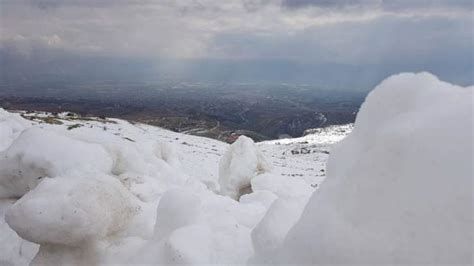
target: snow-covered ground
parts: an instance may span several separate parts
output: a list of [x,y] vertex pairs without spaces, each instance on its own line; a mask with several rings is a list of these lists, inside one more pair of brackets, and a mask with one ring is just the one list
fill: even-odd
[[[388,263],[435,263],[468,264],[472,262],[473,217],[472,192],[472,88],[463,88],[442,82],[429,73],[397,75],[385,80],[369,95],[358,116],[353,132],[342,140],[352,129],[352,125],[334,126],[297,139],[285,139],[256,143],[243,136],[231,145],[210,139],[177,133],[151,126],[114,119],[84,118],[65,113],[54,116],[46,113],[10,113],[0,109],[0,260],[0,265],[53,265],[152,264],[343,263],[373,264]],[[329,153],[328,181],[324,181]]]
[[[73,262],[102,263],[170,263],[175,262],[244,263],[253,253],[251,233],[272,203],[278,199],[283,203],[291,205],[292,217],[282,217],[288,220],[273,237],[276,245],[298,218],[308,198],[325,177],[325,165],[331,145],[351,131],[351,125],[331,127],[319,134],[292,139],[256,143],[242,136],[233,146],[211,139],[182,134],[143,124],[134,124],[117,119],[82,118],[70,113],[55,114],[43,113],[10,113],[0,110],[0,199],[0,246],[5,252],[0,253],[0,264],[24,265],[36,255],[40,243],[41,248],[34,262],[39,263]],[[4,221],[5,210],[11,208],[6,219],[10,226]],[[25,239],[21,239],[10,227]]]

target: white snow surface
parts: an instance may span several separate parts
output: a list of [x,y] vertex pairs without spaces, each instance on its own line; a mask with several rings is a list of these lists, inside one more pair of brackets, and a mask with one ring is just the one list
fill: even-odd
[[242,190],[249,187],[252,179],[257,176],[265,173],[271,171],[271,167],[262,154],[258,149],[252,139],[245,136],[240,136],[227,150],[222,157],[219,164],[219,182],[221,194],[226,195],[237,200],[239,199],[242,194]]
[[352,133],[333,148],[328,164],[328,176],[318,191],[313,194],[300,219],[285,238],[283,244],[269,252],[257,252],[251,261],[258,263],[281,264],[279,263],[332,265],[339,264],[378,265],[394,264],[415,265],[472,265],[473,261],[473,99],[473,87],[461,87],[443,82],[429,73],[411,74],[407,73],[393,76],[385,80],[369,94],[359,112]]
[[[313,264],[448,263],[469,263],[472,259],[472,107],[472,88],[462,88],[442,82],[429,73],[396,75],[384,81],[369,95],[358,116],[353,133],[339,143],[352,129],[352,125],[332,126],[297,139],[285,139],[256,143],[242,136],[232,145],[210,139],[182,134],[143,124],[134,124],[118,119],[82,118],[65,114],[32,113],[0,111],[0,265],[83,265],[198,264],[309,263]],[[326,162],[332,149],[326,182]]]
[[[143,124],[134,124],[118,119],[98,119],[82,118],[64,113],[57,115],[41,112],[8,112],[0,109],[0,251],[0,265],[65,265],[154,264],[245,264],[257,249],[267,251],[266,245],[276,246],[280,244],[291,227],[297,220],[310,196],[325,177],[324,168],[331,143],[322,135],[309,141],[299,139],[257,143],[243,136],[232,145],[210,139],[182,134]],[[268,209],[272,215],[262,221]],[[338,128],[328,129],[337,134]],[[255,239],[254,235],[261,236],[261,241]],[[246,194],[241,193],[243,188],[247,189]]]

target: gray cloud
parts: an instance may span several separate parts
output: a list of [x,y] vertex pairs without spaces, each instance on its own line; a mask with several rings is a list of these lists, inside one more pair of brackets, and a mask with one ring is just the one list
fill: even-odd
[[458,63],[472,68],[474,19],[472,0],[343,0],[339,1],[319,0],[113,0],[0,0],[0,49],[26,57],[39,53],[62,54],[66,53],[126,58],[142,58],[152,61],[195,59],[206,60],[283,60],[308,64],[343,64],[362,67],[383,64],[403,65],[409,68],[423,62],[428,66],[446,62],[452,65]]
[[454,55],[472,55],[471,49],[473,44],[470,33],[472,29],[472,20],[468,18],[461,19],[425,18],[401,18],[393,16],[387,16],[368,21],[335,23],[323,27],[317,26],[310,27],[296,33],[273,36],[241,34],[224,34],[216,36],[214,46],[214,54],[220,53],[247,56],[253,58],[276,58],[280,57],[306,61],[331,62],[354,64],[396,63],[414,60],[424,61],[438,59]]
[[387,9],[396,10],[417,9],[415,8],[428,9],[460,9],[472,11],[473,7],[473,2],[470,0],[382,0],[382,6]]
[[282,0],[282,6],[290,8],[301,8],[311,6],[315,6],[323,8],[334,8],[355,7],[374,6],[380,3],[380,1],[376,0],[320,0]]
[[430,9],[458,9],[473,10],[473,2],[470,0],[282,0],[282,6],[289,8],[304,8],[310,6],[314,6],[322,8],[351,8],[355,7],[364,8],[379,8],[387,10],[397,10]]

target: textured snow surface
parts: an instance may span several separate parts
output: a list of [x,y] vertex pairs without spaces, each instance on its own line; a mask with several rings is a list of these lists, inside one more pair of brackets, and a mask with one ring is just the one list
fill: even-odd
[[352,133],[333,148],[328,164],[328,176],[318,191],[313,194],[300,219],[288,234],[283,244],[270,252],[258,252],[252,260],[261,263],[338,264],[378,265],[385,264],[404,264],[415,265],[428,264],[457,265],[461,264],[472,265],[473,251],[473,87],[463,88],[440,81],[429,73],[395,75],[385,80],[370,93],[358,114]]
[[[269,250],[265,246],[277,246],[297,220],[310,196],[325,176],[324,170],[330,144],[325,137],[314,137],[313,141],[290,140],[277,144],[271,142],[255,143],[249,138],[241,137],[232,145],[210,139],[174,133],[160,128],[113,119],[85,119],[65,113],[57,115],[45,113],[10,113],[0,109],[0,265],[54,265],[155,264],[181,264],[214,263],[245,264],[254,253],[254,249]],[[273,214],[262,220],[268,209]],[[293,153],[302,149],[311,152]],[[254,235],[261,236],[261,240],[255,239]]]

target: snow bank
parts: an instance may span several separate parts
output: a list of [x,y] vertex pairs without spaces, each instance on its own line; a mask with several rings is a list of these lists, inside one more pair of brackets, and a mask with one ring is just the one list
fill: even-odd
[[257,226],[252,230],[252,240],[255,251],[261,257],[263,253],[270,255],[273,251],[283,243],[284,239],[289,231],[299,219],[312,191],[311,187],[301,179],[289,179],[288,177],[269,174],[262,174],[251,180],[251,186],[253,191],[258,192],[270,192],[277,197],[269,207],[266,214]]
[[0,199],[0,265],[4,266],[15,265],[20,265],[24,266],[28,265],[38,251],[38,245],[35,244],[22,239],[12,230],[4,220],[4,216],[5,212],[15,201],[11,199]]
[[[130,264],[219,263],[244,264],[253,253],[251,232],[280,193],[265,181],[257,185],[258,191],[247,195],[242,204],[228,197],[216,194],[202,182],[217,180],[216,176],[202,177],[212,168],[217,168],[218,160],[209,162],[191,154],[200,149],[205,156],[220,156],[228,145],[215,143],[210,144],[194,137],[174,135],[156,128],[136,126],[119,120],[105,126],[103,121],[87,120],[83,121],[62,119],[62,125],[54,125],[40,122],[28,121],[18,115],[12,115],[1,110],[0,115],[3,150],[0,151],[0,201],[9,201],[1,208],[0,231],[0,248],[9,254],[0,256],[0,263],[5,264],[22,265],[30,263],[34,265],[73,265]],[[223,172],[232,191],[238,192],[242,185],[249,186],[252,179],[271,168],[250,139],[242,138],[228,153],[229,164],[223,164]],[[179,142],[188,149],[184,156],[170,140],[187,139]],[[188,175],[181,168],[203,171]],[[76,123],[83,123],[81,127],[68,128]]]
[[2,151],[8,147],[9,147],[12,141],[27,127],[28,127],[29,123],[25,120],[18,114],[10,113],[0,108],[0,151]]
[[259,224],[252,230],[251,236],[254,249],[258,256],[271,256],[275,249],[281,245],[289,231],[299,219],[303,210],[304,204],[299,204],[294,201],[289,201],[284,199],[278,198],[272,204]]
[[258,149],[253,140],[245,136],[240,136],[228,149],[223,156],[219,164],[219,179],[220,191],[222,195],[225,195],[237,200],[239,199],[241,195],[251,192],[250,183],[251,179],[258,175],[269,171],[271,167],[262,154]]
[[433,75],[427,73],[395,75],[385,80],[370,93],[359,112],[353,132],[332,150],[328,165],[328,177],[319,190],[312,196],[299,222],[292,228],[283,245],[269,254],[257,254],[254,261],[261,263],[359,264],[472,264],[473,216],[473,87],[463,88],[440,81]]
[[176,168],[180,168],[182,167],[181,163],[179,159],[179,154],[178,152],[173,145],[170,144],[165,142],[157,142],[155,148],[155,154],[158,158],[163,160],[166,162],[170,165]]
[[154,232],[154,239],[161,239],[180,227],[182,227],[196,223],[197,218],[199,215],[201,205],[200,198],[193,193],[192,191],[180,189],[174,189],[166,192],[160,200],[157,210],[157,214]]
[[125,227],[139,208],[130,194],[116,178],[106,176],[90,177],[86,179],[69,178],[65,177],[46,178],[39,185],[16,202],[6,213],[5,220],[22,238],[38,244],[51,244],[75,246],[88,242],[101,239],[119,231]]
[[74,175],[86,173],[106,173],[111,171],[113,161],[107,152],[100,145],[82,142],[56,133],[52,131],[34,127],[23,131],[1,155],[0,164],[0,198],[15,197],[20,197],[33,188],[45,177],[52,177],[62,175]]
[[[2,208],[0,245],[3,251],[7,240],[10,241],[9,256],[0,256],[2,264],[21,265],[22,261],[28,264],[38,249],[36,243],[41,244],[32,264],[100,264],[105,254],[107,246],[114,245],[111,239],[122,238],[129,234],[144,235],[154,223],[154,212],[150,205],[155,205],[162,193],[174,186],[185,184],[198,190],[205,186],[196,182],[188,181],[186,175],[175,168],[180,164],[176,152],[166,144],[161,145],[155,140],[148,140],[138,143],[131,139],[118,136],[94,126],[78,128],[72,131],[63,126],[27,121],[19,115],[11,114],[0,109],[0,129],[2,150],[0,152],[0,200],[5,201],[10,197],[8,207]],[[27,250],[22,246],[33,246]],[[26,240],[20,240],[16,234]],[[18,199],[14,204],[10,202]]]
[[[211,192],[198,193],[183,189],[173,189],[168,191],[162,196],[156,214],[155,234],[152,239],[142,244],[142,248],[137,251],[134,256],[125,260],[130,264],[151,264],[155,265],[184,264],[243,264],[252,255],[253,251],[250,236],[251,228],[259,221],[248,222],[253,218],[259,219],[263,216],[265,209],[256,208],[252,205],[241,205],[230,198],[217,195]],[[123,260],[111,260],[110,263],[123,263]],[[122,249],[130,249],[125,245]]]
[[55,178],[46,178],[33,190],[29,192],[8,209],[5,218],[6,222],[24,239],[40,244],[39,251],[30,264],[34,265],[98,265],[104,249],[101,242],[118,234],[126,228],[133,217],[139,210],[139,206],[133,198],[132,194],[125,189],[117,179],[107,176],[91,177],[85,180],[59,177]]

